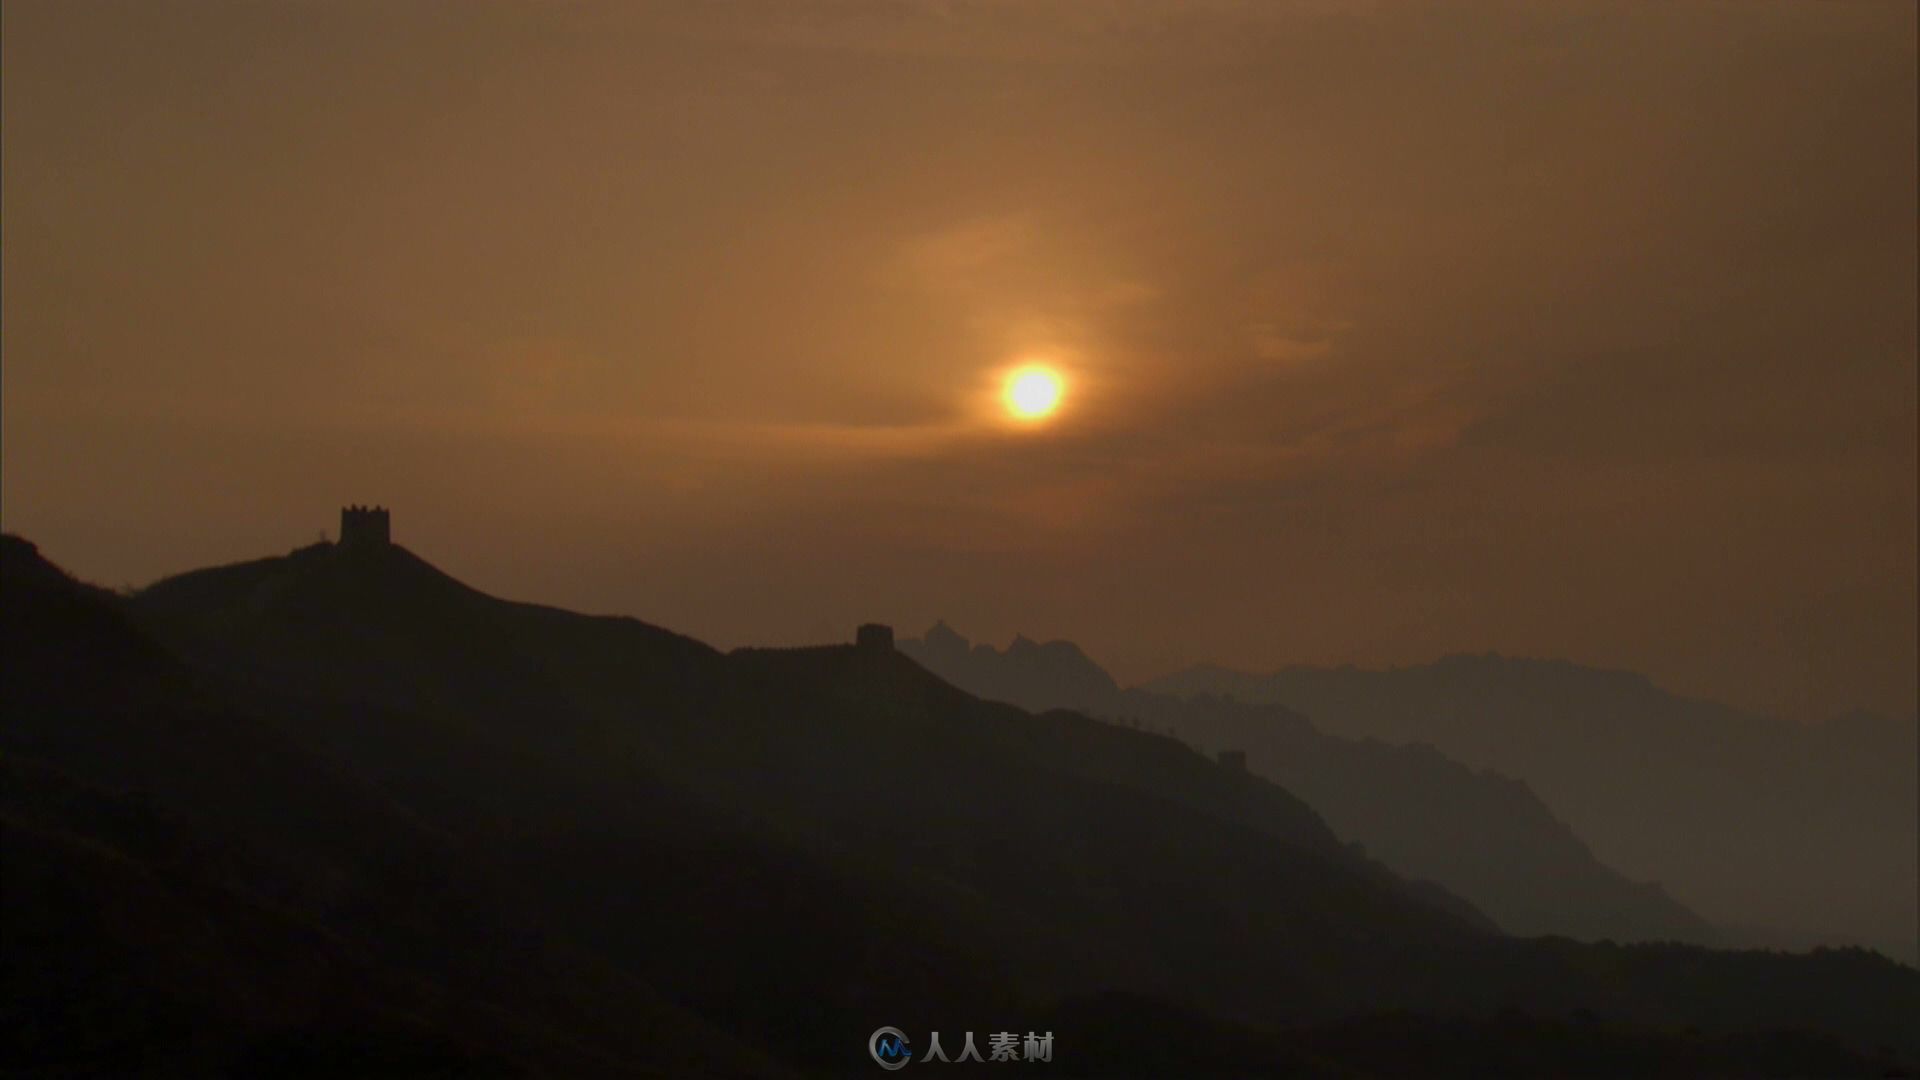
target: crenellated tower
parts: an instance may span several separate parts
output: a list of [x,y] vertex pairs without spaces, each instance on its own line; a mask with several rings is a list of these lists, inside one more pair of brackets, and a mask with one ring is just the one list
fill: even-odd
[[390,515],[386,508],[354,505],[342,508],[339,541],[342,546],[361,547],[382,547],[390,544]]

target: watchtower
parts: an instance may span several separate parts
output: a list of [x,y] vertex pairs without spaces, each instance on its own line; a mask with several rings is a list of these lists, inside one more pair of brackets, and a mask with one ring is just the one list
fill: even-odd
[[363,547],[384,547],[390,543],[390,515],[386,508],[354,505],[342,508],[339,541],[342,546]]
[[869,622],[858,627],[856,637],[856,644],[860,651],[871,653],[886,653],[894,650],[894,635],[891,626]]

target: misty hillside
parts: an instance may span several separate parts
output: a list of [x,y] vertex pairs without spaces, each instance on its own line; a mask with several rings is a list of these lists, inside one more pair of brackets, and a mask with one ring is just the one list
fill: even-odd
[[1147,1063],[1202,1031],[1223,1056],[1201,1072],[1404,1071],[1408,1052],[1474,1072],[1519,1070],[1517,1062],[1634,1061],[1675,1070],[1871,1073],[1920,1050],[1903,1020],[1920,1000],[1920,974],[1865,954],[1768,955],[1511,941],[1461,901],[1354,855],[1305,804],[1281,787],[1221,768],[1178,742],[1059,712],[1034,715],[959,692],[891,649],[846,647],[723,654],[647,624],[498,601],[460,585],[402,549],[317,546],[278,558],[172,578],[127,601],[71,582],[17,538],[4,542],[4,746],[6,1067],[67,1073],[733,1075],[871,1071],[864,1043],[873,1026],[1058,1029],[1065,1075],[1167,1074]]
[[1005,650],[971,642],[941,621],[919,639],[902,639],[899,648],[940,675],[983,697],[1037,709],[1070,707],[1120,723],[1173,734],[1210,754],[1227,748],[1245,752],[1248,769],[1297,793],[1323,815],[1336,833],[1403,874],[1436,881],[1486,911],[1502,928],[1517,934],[1561,934],[1581,939],[1712,941],[1711,927],[1652,885],[1633,883],[1597,861],[1582,841],[1521,782],[1489,771],[1474,771],[1426,746],[1403,746],[1324,734],[1307,718],[1275,705],[1246,705],[1215,698],[1186,699],[1140,690],[1125,690],[1071,642],[1037,643],[1021,635]]
[[1667,693],[1641,676],[1554,662],[1457,655],[1426,665],[1381,671],[1297,668],[1260,676],[1200,668],[1159,681],[1151,688],[1183,695],[1206,693],[1287,705],[1342,736],[1425,743],[1468,765],[1522,777],[1607,863],[1634,877],[1658,880],[1696,911],[1754,941],[1866,943],[1912,963],[1917,953],[1915,912],[1920,909],[1920,775],[1920,727],[1912,720],[1855,716],[1811,728]]

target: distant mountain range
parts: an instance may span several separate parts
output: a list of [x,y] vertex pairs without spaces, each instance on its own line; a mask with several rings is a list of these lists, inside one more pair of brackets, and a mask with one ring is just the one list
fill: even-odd
[[464,586],[397,545],[311,546],[286,556],[181,575],[125,598],[74,582],[18,537],[0,542],[0,821],[2,825],[0,1070],[63,1075],[871,1075],[866,1042],[874,1028],[1053,1031],[1061,1075],[1496,1074],[1576,1071],[1876,1075],[1920,1059],[1920,973],[1861,951],[1798,956],[1512,939],[1452,892],[1407,880],[1341,842],[1316,812],[1284,787],[1218,765],[1178,741],[1058,710],[1035,714],[965,694],[887,646],[722,653],[655,626],[497,600]]
[[1072,642],[1037,643],[1021,635],[1005,651],[969,641],[942,621],[918,639],[903,639],[898,647],[934,672],[975,694],[1032,709],[1071,708],[1131,726],[1170,733],[1209,752],[1241,750],[1250,770],[1298,794],[1323,815],[1336,833],[1403,874],[1435,881],[1488,913],[1503,929],[1516,934],[1561,934],[1581,939],[1714,941],[1714,930],[1654,885],[1633,883],[1597,861],[1584,843],[1521,782],[1493,772],[1472,770],[1424,745],[1404,746],[1324,734],[1306,718],[1281,706],[1244,704],[1213,697],[1188,699],[1136,689],[1124,690]]
[[1150,684],[1155,692],[1284,705],[1310,716],[1321,729],[1344,737],[1431,746],[1466,765],[1521,777],[1611,866],[1633,876],[1660,880],[1684,903],[1747,941],[1801,947],[1816,942],[1869,944],[1911,964],[1920,954],[1920,720],[1853,714],[1817,727],[1791,723],[1665,692],[1640,675],[1565,663],[1486,656],[1452,656],[1431,664],[1387,670],[1290,668],[1261,676],[1200,667]]

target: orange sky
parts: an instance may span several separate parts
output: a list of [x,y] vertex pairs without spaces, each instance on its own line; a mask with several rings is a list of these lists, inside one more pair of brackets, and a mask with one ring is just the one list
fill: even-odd
[[[1483,648],[1636,668],[1675,688],[1796,716],[1916,707],[1916,30],[1913,4],[850,3],[626,5],[8,3],[3,7],[4,451],[4,521],[78,574],[112,586],[308,543],[347,501],[393,505],[397,540],[484,589],[513,597],[636,615],[724,645],[838,639],[869,618],[916,632],[939,615],[976,638],[1071,636],[1129,680],[1204,659],[1259,669],[1294,662],[1402,663]],[[1056,420],[1020,428],[993,414],[999,374],[1038,356],[1070,376]]]

